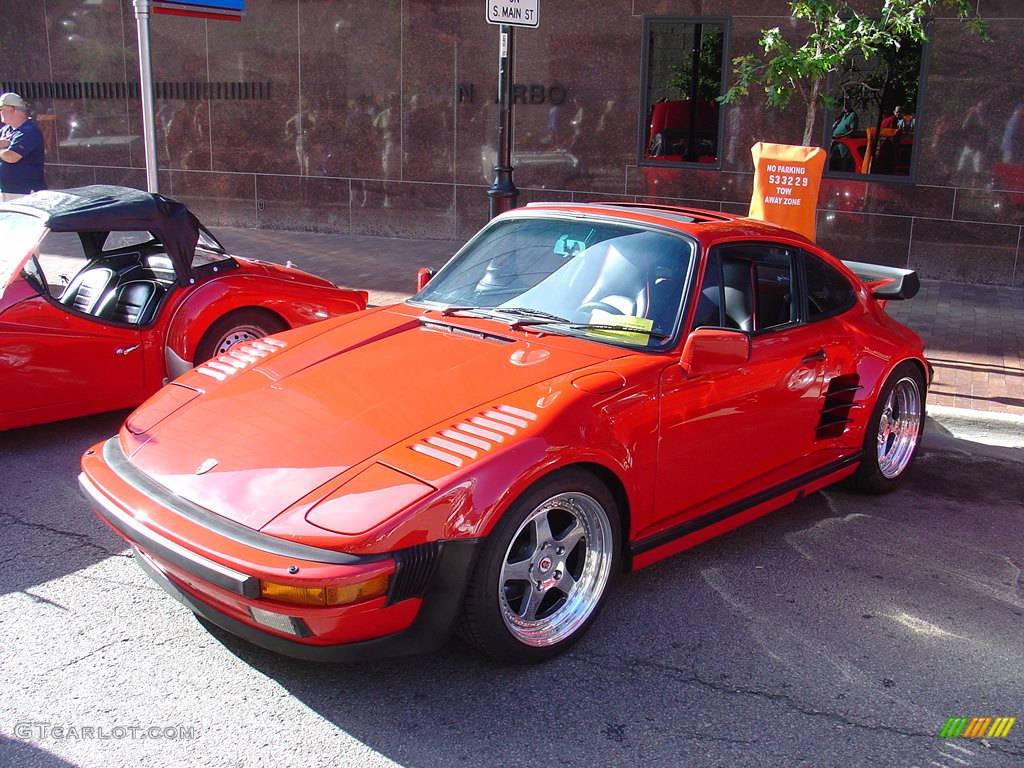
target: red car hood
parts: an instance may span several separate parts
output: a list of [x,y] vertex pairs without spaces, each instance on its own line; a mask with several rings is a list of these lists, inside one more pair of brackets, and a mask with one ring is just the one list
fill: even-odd
[[[474,407],[490,403],[524,387],[616,355],[616,348],[580,343],[603,357],[540,343],[535,338],[507,341],[518,334],[480,337],[424,325],[409,315],[381,310],[323,332],[199,396],[148,431],[149,440],[131,456],[136,465],[174,493],[230,519],[259,529],[295,502],[356,463]],[[215,467],[202,472],[201,465],[215,462]],[[159,407],[161,394],[149,401]],[[136,413],[144,421],[145,405]]]

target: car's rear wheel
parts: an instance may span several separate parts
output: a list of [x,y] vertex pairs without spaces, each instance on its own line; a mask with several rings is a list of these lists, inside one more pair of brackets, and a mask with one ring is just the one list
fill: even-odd
[[287,329],[287,325],[279,317],[268,311],[255,309],[243,309],[229,313],[214,323],[203,336],[197,348],[194,364],[197,365],[217,355],[223,354],[236,344],[261,338]]
[[913,463],[920,444],[925,416],[925,388],[922,373],[915,363],[907,361],[896,367],[881,389],[865,436],[864,456],[858,469],[851,479],[853,487],[862,492],[878,494],[892,491]]
[[605,486],[590,473],[572,468],[544,479],[514,503],[487,539],[470,583],[459,631],[466,640],[502,661],[513,663],[537,663],[565,651],[589,628],[601,608],[618,565],[619,516],[614,499]]

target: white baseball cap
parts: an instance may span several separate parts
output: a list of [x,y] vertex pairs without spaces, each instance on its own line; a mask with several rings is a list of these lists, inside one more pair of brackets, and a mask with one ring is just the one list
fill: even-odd
[[9,92],[5,92],[0,97],[0,106],[9,106],[21,110],[25,110],[27,105],[25,101],[17,93]]

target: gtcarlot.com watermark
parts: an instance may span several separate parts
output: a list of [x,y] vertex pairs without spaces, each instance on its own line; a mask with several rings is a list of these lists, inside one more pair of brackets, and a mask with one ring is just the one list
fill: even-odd
[[51,741],[159,740],[175,741],[180,740],[195,740],[199,738],[199,731],[195,726],[187,725],[144,726],[140,725],[93,725],[39,721],[22,721],[14,724],[14,734],[16,738],[35,741]]

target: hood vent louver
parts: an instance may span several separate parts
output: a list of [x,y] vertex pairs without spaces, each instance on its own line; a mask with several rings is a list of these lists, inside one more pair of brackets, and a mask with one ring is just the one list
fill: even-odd
[[237,344],[224,353],[207,361],[196,368],[197,372],[223,382],[229,377],[259,363],[288,345],[274,338],[263,338],[254,341]]
[[410,445],[410,449],[456,467],[461,467],[469,460],[475,460],[509,439],[515,437],[538,418],[535,413],[511,406],[500,405],[481,412]]
[[833,378],[829,383],[815,436],[819,440],[839,438],[843,435],[852,419],[850,415],[853,408],[863,407],[854,400],[856,393],[862,388],[859,384],[859,376],[852,374]]

